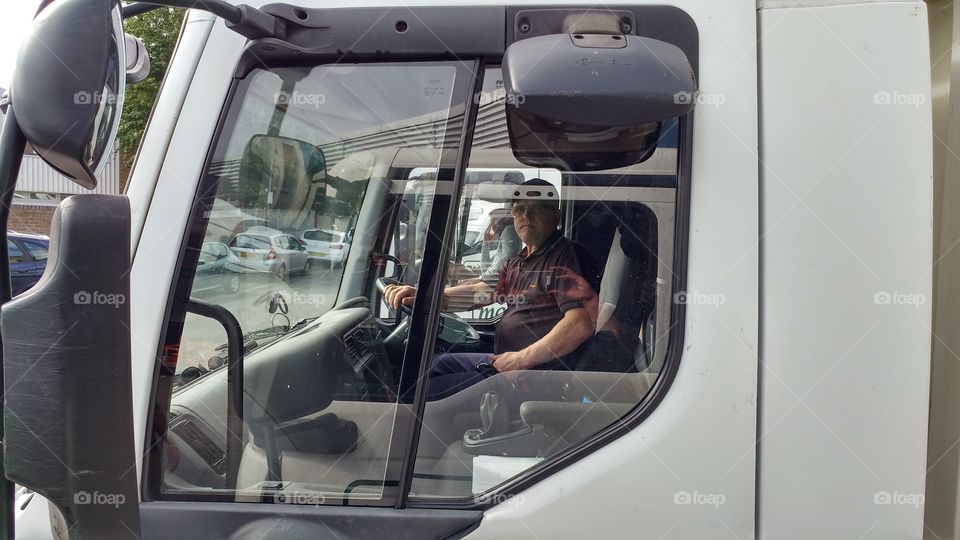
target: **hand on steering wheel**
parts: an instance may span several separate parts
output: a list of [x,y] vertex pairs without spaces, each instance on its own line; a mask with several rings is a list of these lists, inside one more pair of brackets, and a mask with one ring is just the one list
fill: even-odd
[[407,314],[412,313],[412,306],[416,296],[416,288],[399,283],[397,279],[382,277],[377,279],[376,284],[378,289],[383,296],[385,302],[391,309],[405,311]]

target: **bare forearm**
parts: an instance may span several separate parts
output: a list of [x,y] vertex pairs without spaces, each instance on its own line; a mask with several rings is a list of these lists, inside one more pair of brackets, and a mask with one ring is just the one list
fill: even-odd
[[467,283],[449,287],[444,290],[444,302],[443,307],[444,311],[465,311],[491,303],[493,291],[490,286],[482,281],[478,280]]
[[591,317],[586,308],[575,308],[567,311],[564,316],[551,330],[548,334],[529,346],[525,351],[532,366],[538,365],[571,353],[594,334],[594,326],[591,321]]

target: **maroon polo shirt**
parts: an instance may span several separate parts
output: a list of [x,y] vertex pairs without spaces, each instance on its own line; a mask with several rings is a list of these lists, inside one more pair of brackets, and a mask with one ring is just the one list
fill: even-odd
[[[495,353],[521,350],[542,338],[560,321],[568,310],[584,306],[589,296],[598,294],[600,283],[600,272],[586,248],[564,237],[559,229],[545,241],[543,246],[528,255],[525,249],[505,263],[500,269],[498,282],[494,294],[494,302],[508,305],[497,328],[494,349]],[[570,368],[574,367],[573,358],[577,352],[557,360]],[[555,360],[541,367],[558,367]]]

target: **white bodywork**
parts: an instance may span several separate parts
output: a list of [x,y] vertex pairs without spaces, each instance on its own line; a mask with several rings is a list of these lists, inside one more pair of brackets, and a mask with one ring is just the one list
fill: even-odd
[[[923,506],[876,504],[875,494],[922,494],[925,461],[930,305],[877,305],[876,293],[931,295],[931,140],[924,124],[930,116],[929,97],[922,106],[877,106],[873,94],[880,91],[929,96],[926,20],[922,2],[793,7],[773,2],[760,11],[750,2],[691,0],[673,3],[687,12],[700,29],[699,84],[702,100],[695,113],[686,293],[709,294],[723,303],[687,304],[681,368],[666,396],[649,417],[633,431],[489,511],[470,538],[754,538],[921,538]],[[245,40],[205,13],[191,12],[139,154],[128,192],[133,210],[132,330],[134,418],[138,457],[142,455],[161,330],[174,271],[198,181]],[[523,5],[583,4],[579,2],[526,1]]]
[[930,84],[926,13],[920,2],[761,10],[761,181],[762,189],[761,402],[759,514],[760,538],[918,538],[922,536],[931,318],[932,210],[933,191],[930,122]]

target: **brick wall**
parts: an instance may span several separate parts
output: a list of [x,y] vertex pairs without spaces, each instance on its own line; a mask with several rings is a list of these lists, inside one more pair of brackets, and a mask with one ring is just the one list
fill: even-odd
[[56,207],[54,206],[28,206],[14,205],[11,212],[7,229],[23,233],[48,235],[52,218]]

